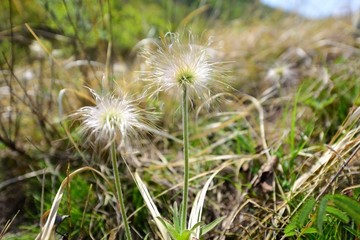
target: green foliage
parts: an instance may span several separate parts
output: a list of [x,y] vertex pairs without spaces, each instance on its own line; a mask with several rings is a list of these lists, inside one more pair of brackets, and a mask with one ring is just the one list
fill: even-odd
[[[141,40],[148,37],[156,37],[168,31],[174,30],[178,24],[192,9],[178,2],[169,1],[177,10],[172,13],[179,15],[175,18],[167,16],[166,7],[168,6],[161,1],[113,1],[115,0],[103,1],[90,0],[82,1],[60,1],[38,0],[30,0],[28,1],[13,1],[11,6],[12,10],[11,15],[13,26],[16,26],[15,35],[21,34],[33,41],[33,38],[26,29],[18,31],[24,23],[28,23],[32,29],[50,33],[55,33],[64,36],[67,41],[65,45],[61,46],[62,50],[72,46],[75,53],[83,52],[92,57],[102,57],[106,56],[107,44],[112,38],[112,45],[115,52],[129,52],[132,47]],[[0,1],[0,29],[10,29],[10,6],[8,1]],[[2,39],[0,46],[1,52],[8,52],[6,40],[10,40],[10,33],[8,33],[9,39]],[[16,51],[19,52],[19,48],[28,44],[29,40],[27,38],[25,42],[14,42]],[[52,37],[51,39],[56,46],[62,43]]]
[[302,206],[291,219],[291,220],[284,230],[285,236],[293,236],[297,234],[297,230],[302,229],[309,218],[309,215],[312,211],[315,204],[315,199],[311,198],[305,201]]
[[[90,210],[98,204],[96,198],[88,181],[83,178],[77,177],[72,180],[70,187],[70,191],[65,192],[64,198],[61,204],[61,214],[67,214],[71,216],[67,221],[60,225],[60,232],[64,233],[69,231],[71,228],[71,237],[78,237],[83,235],[88,232],[88,227],[89,229],[91,219],[93,219],[98,223],[94,226],[93,233],[101,233],[101,230],[104,226],[104,216],[98,215]],[[84,202],[87,202],[87,206],[85,206]]]
[[[209,1],[205,1],[210,7],[210,16],[216,17],[216,14],[221,14],[219,17],[224,20],[227,20],[237,18],[240,16],[243,16],[249,14],[254,14],[254,9],[251,8],[252,7],[254,8],[254,1],[250,0],[221,0],[223,1],[215,0],[207,0]],[[246,19],[248,18],[243,18]]]
[[[354,105],[356,101],[359,101],[360,87],[355,82],[359,80],[353,76],[349,76],[344,72],[349,70],[346,68],[338,72],[333,77],[332,86],[327,86],[320,82],[317,82],[313,79],[309,79],[303,84],[303,88],[301,92],[299,101],[306,106],[310,107],[316,114],[317,123],[326,124],[326,129],[318,128],[318,130],[326,131],[326,135],[333,136],[338,129],[338,126],[342,124],[348,114],[348,110]],[[349,77],[345,82],[344,80],[344,76]],[[324,140],[330,140],[329,138]]]
[[116,49],[129,49],[135,45],[138,41],[146,37],[149,31],[153,28],[163,31],[166,30],[167,25],[161,5],[152,3],[145,4],[140,1],[133,1],[129,2],[121,1],[109,1],[109,4],[101,4],[96,1],[85,1],[88,3],[84,3],[73,1],[51,1],[43,0],[41,3],[51,17],[48,23],[50,27],[61,29],[64,35],[74,37],[87,48],[93,48],[98,45],[101,41],[109,41],[112,33],[113,37],[113,44]]
[[[327,239],[327,236],[345,236],[346,233],[349,233],[353,236],[359,237],[359,233],[355,225],[351,224],[353,220],[357,225],[360,223],[360,203],[349,197],[342,195],[336,194],[334,195],[326,195],[322,197],[318,204],[317,204],[313,198],[306,200],[301,207],[290,220],[289,224],[285,227],[284,232],[285,236],[290,237],[296,236],[298,238],[305,235],[310,239]],[[316,212],[318,214],[309,214],[312,212]],[[316,211],[313,211],[315,207]]]
[[167,219],[158,218],[161,222],[166,228],[168,232],[173,240],[190,240],[190,237],[192,233],[196,228],[200,226],[201,230],[201,237],[210,231],[218,225],[224,218],[224,217],[219,218],[206,225],[201,222],[200,222],[196,224],[190,229],[186,229],[182,230],[180,225],[181,217],[180,215],[174,212],[173,220],[173,224],[166,220]]
[[328,206],[326,208],[326,212],[332,215],[336,218],[343,222],[344,223],[349,223],[350,219],[349,218],[345,213],[338,209],[334,207]]
[[244,135],[240,134],[235,138],[236,142],[236,146],[235,148],[238,154],[251,153],[255,153],[255,149],[254,148],[255,144],[251,136],[250,135]]
[[[182,221],[181,217],[181,213],[182,205],[181,205],[179,210],[175,201],[173,208],[172,207],[173,217],[173,223],[172,223],[167,220],[160,217],[158,218],[165,227],[173,240],[189,240],[192,230],[184,229],[182,229],[181,222]],[[197,224],[196,227],[198,226]]]
[[[69,187],[64,193],[63,199],[60,205],[59,212],[57,213],[64,215],[69,215],[70,217],[61,224],[58,229],[60,233],[70,233],[71,238],[79,238],[86,235],[89,231],[89,227],[91,226],[91,221],[95,221],[97,223],[91,227],[94,236],[101,237],[104,231],[106,219],[106,216],[90,210],[99,204],[98,200],[92,189],[92,185],[88,182],[86,178],[78,177],[73,178]],[[54,196],[49,193],[45,194],[44,209],[49,211]],[[38,195],[36,200],[40,201]],[[109,206],[104,205],[103,209]],[[35,205],[40,206],[40,202]],[[64,179],[63,175],[60,179]],[[41,217],[33,217],[37,219]],[[98,209],[101,211],[102,207]],[[37,232],[39,230],[37,226]]]
[[351,217],[356,223],[356,224],[360,224],[360,203],[346,196],[342,195],[334,195],[332,199],[333,202],[336,207],[343,211]]
[[[148,37],[156,37],[166,32],[176,30],[179,26],[181,21],[190,13],[198,8],[200,3],[209,5],[208,14],[214,18],[220,17],[226,19],[237,17],[246,12],[252,1],[190,1],[192,2],[170,0],[162,1],[137,0],[131,1],[100,1],[93,0],[77,1],[28,0],[30,1],[13,1],[11,6],[12,10],[11,15],[14,26],[20,26],[27,22],[34,29],[39,29],[46,32],[57,33],[66,37],[69,41],[66,45],[62,46],[63,49],[72,46],[75,52],[85,51],[89,56],[104,56],[106,53],[107,43],[112,38],[112,46],[116,52],[129,52],[132,47],[141,40]],[[10,17],[10,8],[9,1],[0,1],[0,29],[10,29],[9,21]],[[3,52],[7,52],[6,44],[4,46],[5,41],[1,41],[0,48]],[[33,39],[26,30],[23,32],[17,32]],[[194,19],[201,20],[205,16],[204,15],[195,15]],[[198,21],[191,21],[186,24],[193,25]],[[19,52],[19,45],[15,42],[17,51]],[[203,26],[199,28],[200,32],[205,27]],[[197,29],[194,25],[193,30]]]
[[162,32],[170,30],[164,14],[164,12],[160,5],[152,3],[148,3],[145,5],[139,1],[131,1],[131,2],[123,4],[119,8],[118,4],[113,3],[112,15],[113,19],[113,36],[114,46],[118,49],[129,49],[133,47],[137,42],[144,38],[149,37],[153,37],[157,35]]
[[[45,21],[46,21],[46,15],[44,9],[39,7],[36,0],[31,0],[27,1],[12,1],[11,8],[9,4],[10,1],[0,1],[0,29],[4,30],[10,28],[10,23],[9,21],[11,15],[12,17],[13,26],[18,26],[27,23],[37,24],[39,25]],[[10,9],[12,10],[10,14]]]
[[216,219],[210,223],[206,225],[202,226],[201,227],[201,234],[199,235],[203,236],[204,235],[216,227],[225,217],[225,216],[221,217],[220,217]]
[[325,217],[326,210],[327,204],[329,200],[328,194],[327,196],[324,196],[321,200],[318,209],[317,223],[317,227],[319,231],[320,234],[324,233],[323,232],[323,224]]
[[25,230],[26,232],[27,233],[13,234],[8,234],[3,238],[1,239],[6,240],[33,240],[35,239],[37,235],[36,228],[34,227],[31,234],[30,232],[29,234],[30,229]]
[[221,217],[216,219],[210,223],[208,224],[204,224],[203,222],[199,222],[194,225],[191,229],[183,229],[182,227],[181,220],[182,222],[181,215],[181,211],[182,205],[181,205],[179,210],[175,201],[173,208],[172,209],[173,216],[172,223],[169,221],[161,217],[157,217],[163,225],[164,225],[168,232],[170,236],[173,240],[190,240],[190,236],[194,232],[196,228],[200,227],[200,239],[203,239],[203,236],[216,227],[225,217]]

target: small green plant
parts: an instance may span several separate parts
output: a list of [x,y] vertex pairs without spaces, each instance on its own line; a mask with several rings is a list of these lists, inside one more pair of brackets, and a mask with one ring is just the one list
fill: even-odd
[[[309,239],[326,239],[329,234],[333,237],[343,231],[348,233],[341,233],[340,236],[344,236],[348,234],[353,237],[359,237],[360,234],[356,226],[360,224],[360,203],[353,199],[344,195],[336,194],[332,195],[324,195],[317,204],[314,198],[307,199],[293,216],[284,230],[285,237],[295,237],[298,239],[305,236]],[[328,231],[323,231],[325,227]],[[330,234],[329,231],[335,231]]]
[[[199,222],[193,226],[189,229],[182,229],[180,225],[181,221],[181,217],[179,213],[178,209],[175,209],[176,205],[174,205],[173,214],[173,223],[170,222],[165,219],[161,218],[158,218],[161,222],[166,228],[171,237],[171,239],[176,240],[189,240],[192,234],[196,233],[196,229],[200,229],[199,239],[202,239],[205,234],[210,231],[224,219],[224,217],[219,218],[210,223],[206,225],[202,222]],[[181,212],[181,207],[180,210]]]
[[224,167],[221,167],[211,175],[205,184],[203,188],[197,195],[192,205],[192,207],[189,220],[188,227],[183,228],[181,223],[182,219],[181,212],[182,205],[179,210],[175,202],[172,209],[173,217],[171,222],[165,219],[159,212],[146,186],[141,179],[139,175],[135,172],[135,180],[140,191],[156,225],[158,229],[161,234],[162,239],[167,240],[171,239],[176,240],[189,240],[191,236],[200,239],[207,233],[219,224],[225,217],[221,217],[215,220],[208,224],[203,223],[201,220],[203,207],[207,191],[213,179],[219,172]]

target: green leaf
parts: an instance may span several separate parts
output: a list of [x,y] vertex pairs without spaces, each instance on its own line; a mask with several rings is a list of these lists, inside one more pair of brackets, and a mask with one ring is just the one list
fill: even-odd
[[315,204],[315,200],[314,198],[310,198],[305,201],[301,207],[295,214],[291,219],[289,223],[285,228],[283,233],[287,236],[292,236],[296,235],[296,230],[298,230],[302,228],[305,224],[305,222],[309,219],[309,215],[313,210],[313,208]]
[[360,187],[353,189],[353,195],[356,200],[360,195]]
[[308,228],[307,228],[302,231],[303,234],[311,234],[318,233],[317,229],[312,227]]
[[173,222],[174,226],[177,231],[177,232],[181,232],[182,231],[181,226],[180,217],[181,219],[179,212],[179,208],[178,210],[177,204],[175,201],[174,204],[172,211],[173,209]]
[[175,240],[189,240],[191,235],[192,231],[188,230],[186,230],[182,232],[180,237]]
[[135,172],[134,177],[135,182],[140,192],[151,215],[154,220],[157,227],[163,239],[169,239],[168,230],[166,229],[166,225],[160,221],[161,217],[161,216],[149,192],[146,186],[137,172]]
[[172,223],[170,223],[166,220],[162,218],[158,217],[159,221],[165,226],[168,232],[172,238],[177,240],[181,238],[180,233],[177,232],[175,227],[170,224]]
[[308,99],[305,103],[317,110],[322,110],[326,107],[333,103],[333,102],[338,96],[335,94],[329,98],[326,98],[326,100],[321,101],[310,99]]
[[221,216],[223,217],[220,217],[216,219],[210,223],[201,227],[201,236],[205,235],[206,233],[210,231],[220,223],[225,217],[226,216]]
[[146,235],[143,240],[148,240],[150,236],[150,233],[146,234]]
[[334,195],[333,200],[334,203],[336,207],[345,212],[357,223],[355,224],[360,224],[360,203],[346,196],[342,195]]
[[201,229],[200,227],[196,228],[194,228],[194,224],[195,225],[201,221],[201,218],[204,204],[206,197],[207,190],[208,190],[213,179],[223,168],[218,168],[218,170],[213,173],[207,180],[201,191],[197,194],[193,203],[189,218],[189,220],[188,224],[189,228],[193,229],[195,237],[199,238],[201,234]]
[[348,226],[344,226],[344,227],[347,231],[353,235],[358,238],[360,237],[360,232]]
[[297,227],[294,222],[291,222],[285,227],[284,232],[285,236],[292,236],[296,235],[296,231]]
[[201,221],[197,223],[189,230],[193,232],[196,228],[202,225],[203,225],[205,224]]
[[330,195],[327,195],[323,197],[320,202],[317,217],[317,227],[320,235],[323,235],[323,224],[325,216],[326,209],[328,201],[329,201]]
[[349,219],[348,215],[345,214],[345,213],[338,209],[334,207],[329,206],[326,208],[326,212],[327,212],[343,222],[344,223],[349,223],[350,219]]
[[313,210],[313,208],[315,204],[315,199],[313,198],[311,198],[307,200],[303,203],[303,205],[300,209],[296,215],[297,215],[297,226],[301,228],[302,227],[304,226],[306,221],[309,219],[309,215]]
[[292,231],[289,231],[285,233],[284,231],[285,235],[284,236],[288,237],[295,236],[297,234],[295,230],[294,228]]

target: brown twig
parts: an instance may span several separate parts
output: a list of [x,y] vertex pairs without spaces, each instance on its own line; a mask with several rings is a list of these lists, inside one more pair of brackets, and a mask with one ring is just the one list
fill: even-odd
[[344,169],[357,153],[358,152],[360,148],[360,144],[359,144],[352,154],[351,154],[347,160],[343,159],[343,157],[335,150],[330,146],[326,145],[328,149],[332,151],[336,154],[338,158],[342,159],[344,162],[340,168],[336,173],[331,179],[328,183],[322,190],[319,194],[316,199],[317,202],[320,198],[326,191],[330,186],[336,179]]

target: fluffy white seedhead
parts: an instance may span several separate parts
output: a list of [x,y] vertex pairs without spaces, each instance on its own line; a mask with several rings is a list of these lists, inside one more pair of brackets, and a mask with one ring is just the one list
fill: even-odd
[[125,96],[118,98],[112,95],[106,96],[100,96],[90,89],[96,101],[96,106],[86,106],[79,109],[75,114],[77,116],[82,120],[81,128],[81,132],[97,142],[105,143],[105,146],[109,146],[113,141],[118,141],[120,145],[132,142],[141,134],[141,131],[149,128],[146,123],[144,114],[146,113],[136,106],[133,101],[127,100]]
[[211,89],[219,87],[221,75],[222,75],[221,63],[216,60],[216,51],[210,47],[210,42],[205,46],[196,44],[192,35],[190,33],[188,38],[184,40],[178,34],[170,33],[164,37],[162,44],[157,46],[157,50],[153,52],[148,51],[144,52],[144,57],[146,58],[146,62],[150,69],[144,73],[144,78],[150,82],[150,89],[155,89],[155,92],[173,90],[175,94],[180,92],[185,84],[190,91],[190,95],[191,97],[203,99],[209,97],[211,93]]
[[297,83],[298,79],[298,75],[296,70],[293,66],[288,64],[284,64],[282,65],[278,64],[278,66],[276,66],[268,70],[265,80],[273,84],[277,87],[279,88],[285,86],[291,86]]

